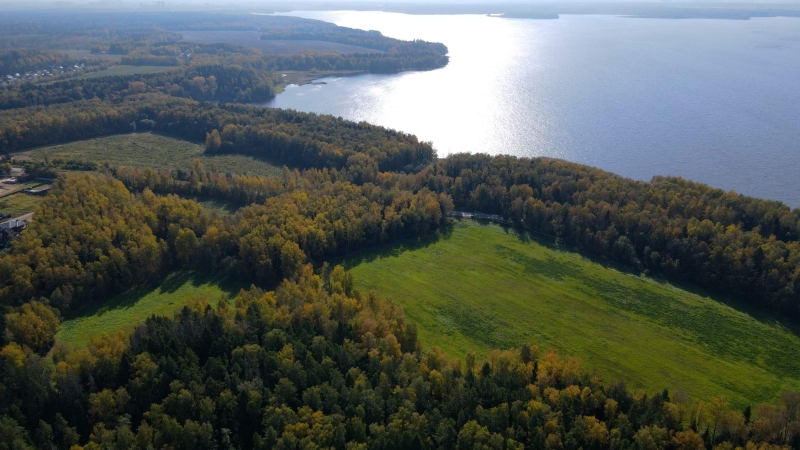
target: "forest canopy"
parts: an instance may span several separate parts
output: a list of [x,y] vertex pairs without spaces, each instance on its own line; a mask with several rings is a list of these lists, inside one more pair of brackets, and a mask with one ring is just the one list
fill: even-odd
[[[163,66],[157,73],[12,83],[0,88],[0,166],[5,173],[19,166],[35,177],[54,178],[51,191],[39,202],[29,223],[0,255],[0,448],[151,448],[185,449],[340,448],[475,448],[763,450],[800,448],[800,394],[788,391],[765,403],[734,408],[724,399],[692,400],[675,385],[656,392],[631,392],[622,380],[604,380],[577,360],[527,343],[458,362],[435,348],[425,348],[401,310],[381,294],[356,290],[352,274],[331,262],[355,252],[447,231],[454,210],[495,214],[521,235],[543,236],[629,271],[692,285],[737,300],[750,309],[800,320],[800,212],[778,202],[750,198],[678,178],[657,177],[649,182],[626,179],[598,169],[553,159],[457,154],[439,158],[431,144],[406,133],[336,117],[246,105],[272,97],[280,85],[271,72],[285,70],[388,71],[437,68],[447,64],[447,48],[442,44],[391,39],[376,33],[283,16],[186,14],[14,13],[0,17],[0,64],[10,70],[60,63],[68,51],[80,48],[127,63]],[[251,285],[229,299],[196,298],[173,317],[151,317],[127,331],[94,336],[88,346],[76,347],[55,340],[63,320],[104,307],[121,292],[158,283],[176,271],[197,271]],[[22,160],[18,152],[38,147],[143,131],[202,144],[206,155],[244,155],[276,165],[281,176],[264,177],[220,171],[196,158],[189,167],[161,169],[66,159]],[[324,40],[372,50],[353,54],[303,52],[278,56],[227,44],[203,44],[181,41],[180,30],[261,32],[263,39]],[[235,207],[229,215],[208,212],[197,199],[211,199]]]

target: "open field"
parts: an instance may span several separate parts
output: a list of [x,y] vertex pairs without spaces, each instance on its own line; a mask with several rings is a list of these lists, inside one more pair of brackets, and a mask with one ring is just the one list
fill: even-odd
[[236,294],[241,286],[227,283],[220,284],[220,280],[213,279],[193,272],[182,271],[173,273],[158,285],[139,288],[117,296],[103,305],[83,311],[77,317],[69,318],[60,325],[55,342],[62,342],[80,346],[88,344],[90,336],[133,327],[153,315],[170,316],[176,311],[198,298],[207,298],[214,307],[221,298],[229,298]]
[[42,181],[33,180],[35,181],[31,181],[23,183],[18,183],[10,184],[0,183],[0,198],[3,198],[7,196],[10,196],[21,191],[35,187],[37,187],[45,183]]
[[117,65],[104,70],[86,73],[70,79],[73,80],[79,80],[97,78],[109,76],[144,74],[148,74],[167,71],[176,68],[173,66],[143,66],[121,65]]
[[191,168],[192,159],[198,158],[208,170],[215,166],[218,172],[247,174],[267,176],[280,174],[280,169],[262,160],[242,155],[204,155],[204,146],[190,142],[150,133],[134,133],[106,137],[35,149],[13,155],[16,159],[43,159],[47,154],[50,158],[79,159],[100,162],[108,162],[111,166],[150,167],[157,169],[178,169],[187,170]]
[[329,52],[336,52],[344,54],[361,53],[384,53],[379,50],[332,42],[311,40],[260,40],[262,33],[258,31],[179,31],[185,41],[201,43],[224,43],[259,49],[265,54],[289,54],[304,51]]
[[193,198],[191,199],[197,201],[206,212],[210,214],[218,214],[221,218],[235,213],[240,207],[240,205],[234,205],[218,199],[198,198]]
[[18,193],[10,196],[0,198],[0,213],[6,213],[11,215],[11,217],[17,217],[33,211],[35,207],[44,197],[22,193]]
[[653,391],[681,389],[696,397],[707,399],[721,394],[738,406],[757,401],[770,400],[784,389],[800,387],[800,338],[771,317],[755,317],[709,298],[641,276],[624,273],[586,259],[579,254],[520,237],[497,226],[483,226],[461,221],[439,238],[422,243],[409,241],[402,245],[362,253],[344,262],[354,271],[357,286],[387,295],[403,308],[408,318],[418,325],[423,345],[440,347],[460,359],[469,349],[485,356],[490,349],[517,347],[526,342],[580,357],[586,369],[596,369],[606,380],[624,379],[630,387]]
[[71,50],[61,50],[65,53],[70,57],[74,59],[81,59],[85,58],[92,59],[98,59],[115,61],[120,62],[122,55],[117,55],[97,53],[92,53],[88,50],[83,50],[73,49]]

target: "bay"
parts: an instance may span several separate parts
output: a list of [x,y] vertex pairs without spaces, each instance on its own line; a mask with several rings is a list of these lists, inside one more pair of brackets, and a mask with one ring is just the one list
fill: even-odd
[[433,144],[440,156],[461,152],[553,157],[596,166],[627,177],[646,180],[657,174],[679,176],[748,195],[783,201],[793,207],[800,207],[800,18],[763,18],[744,21],[695,19],[646,19],[591,15],[562,16],[556,20],[508,19],[470,15],[421,16],[378,12],[337,11],[333,12],[294,12],[290,15],[329,21],[347,27],[377,30],[390,37],[441,42],[449,47],[450,63],[440,70],[321,79],[325,84],[291,86],[265,105],[328,114],[364,121],[412,133]]

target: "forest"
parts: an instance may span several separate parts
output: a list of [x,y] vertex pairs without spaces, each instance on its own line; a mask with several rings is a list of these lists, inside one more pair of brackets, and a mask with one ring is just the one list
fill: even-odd
[[35,69],[46,68],[50,66],[57,65],[69,64],[73,61],[64,53],[46,50],[32,49],[15,49],[13,50],[0,50],[0,74],[10,74],[18,72],[26,72]]
[[[1,53],[8,68],[47,62],[78,45],[121,56],[127,62],[175,66],[161,73],[18,84],[0,89],[0,152],[3,168],[22,167],[35,176],[55,177],[52,191],[38,203],[29,224],[0,256],[0,449],[261,448],[475,448],[763,450],[800,449],[800,393],[788,391],[764,403],[734,409],[725,398],[692,399],[676,385],[654,392],[634,392],[621,380],[605,380],[573,357],[538,348],[536,341],[493,351],[483,360],[470,352],[462,362],[422,343],[401,309],[377,292],[362,292],[336,259],[382,245],[433,238],[453,225],[449,212],[466,210],[501,215],[518,233],[542,236],[628,271],[697,287],[735,299],[750,308],[800,320],[800,212],[778,202],[747,197],[678,178],[657,177],[648,182],[630,180],[593,168],[554,159],[460,154],[439,158],[431,145],[410,134],[336,117],[246,105],[275,95],[275,70],[353,69],[374,71],[435,68],[448,63],[443,44],[401,41],[313,21],[278,17],[138,14],[129,19],[105,13],[68,16],[45,13],[0,18],[0,48],[35,48]],[[172,317],[153,316],[133,328],[93,337],[88,346],[72,346],[55,340],[60,323],[134,288],[154,284],[183,269],[234,279],[251,287],[228,299],[196,298]],[[195,159],[189,168],[143,168],[66,159],[20,160],[18,151],[99,137],[145,131],[204,145],[206,155],[243,154],[283,168],[278,176],[266,177],[219,171]],[[257,30],[270,39],[320,39],[380,50],[384,53],[264,55],[253,49],[178,41],[180,30]],[[227,216],[207,212],[197,198],[219,200],[236,208]]]

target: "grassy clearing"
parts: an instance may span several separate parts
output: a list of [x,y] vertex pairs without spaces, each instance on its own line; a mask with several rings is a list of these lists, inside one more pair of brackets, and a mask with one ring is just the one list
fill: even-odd
[[167,71],[176,68],[172,66],[143,66],[121,65],[117,65],[104,70],[86,73],[70,79],[75,80],[79,80],[97,78],[112,76],[120,76],[142,74],[149,74]]
[[11,215],[11,217],[17,217],[33,211],[35,207],[45,197],[25,194],[23,193],[19,193],[0,198],[0,213],[6,213]]
[[104,54],[92,53],[88,50],[83,50],[73,49],[71,50],[63,50],[70,58],[77,59],[89,58],[90,59],[99,59],[110,60],[119,62],[122,56],[120,55]]
[[594,368],[607,379],[624,379],[630,387],[649,391],[682,389],[703,400],[721,394],[738,406],[771,399],[784,389],[800,387],[800,338],[773,319],[754,317],[715,300],[640,276],[624,273],[588,260],[577,254],[520,237],[497,226],[480,226],[470,222],[461,222],[438,239],[421,243],[415,242],[358,255],[344,263],[354,270],[357,286],[391,296],[404,310],[409,319],[418,325],[421,339],[428,346],[437,346],[459,358],[471,349],[484,356],[490,349],[516,347],[526,342],[580,357],[586,368]]
[[117,135],[36,149],[21,153],[13,156],[20,159],[27,158],[41,160],[48,156],[52,159],[80,159],[102,163],[107,163],[112,166],[149,167],[156,169],[176,169],[187,170],[191,168],[192,159],[198,158],[207,169],[215,168],[219,172],[257,175],[262,176],[275,176],[280,174],[280,169],[262,160],[242,155],[204,155],[205,146],[190,142],[150,133],[134,133],[123,135]]
[[231,204],[217,199],[203,199],[193,198],[192,200],[197,201],[206,212],[212,215],[216,214],[220,217],[225,217],[234,214],[241,206]]
[[173,273],[157,286],[142,287],[117,296],[103,305],[84,311],[79,315],[63,322],[60,326],[55,341],[80,346],[87,345],[91,336],[114,332],[119,329],[130,329],[153,315],[168,316],[196,299],[203,298],[208,300],[215,307],[220,299],[232,297],[243,286],[228,283],[192,272],[182,271]]

